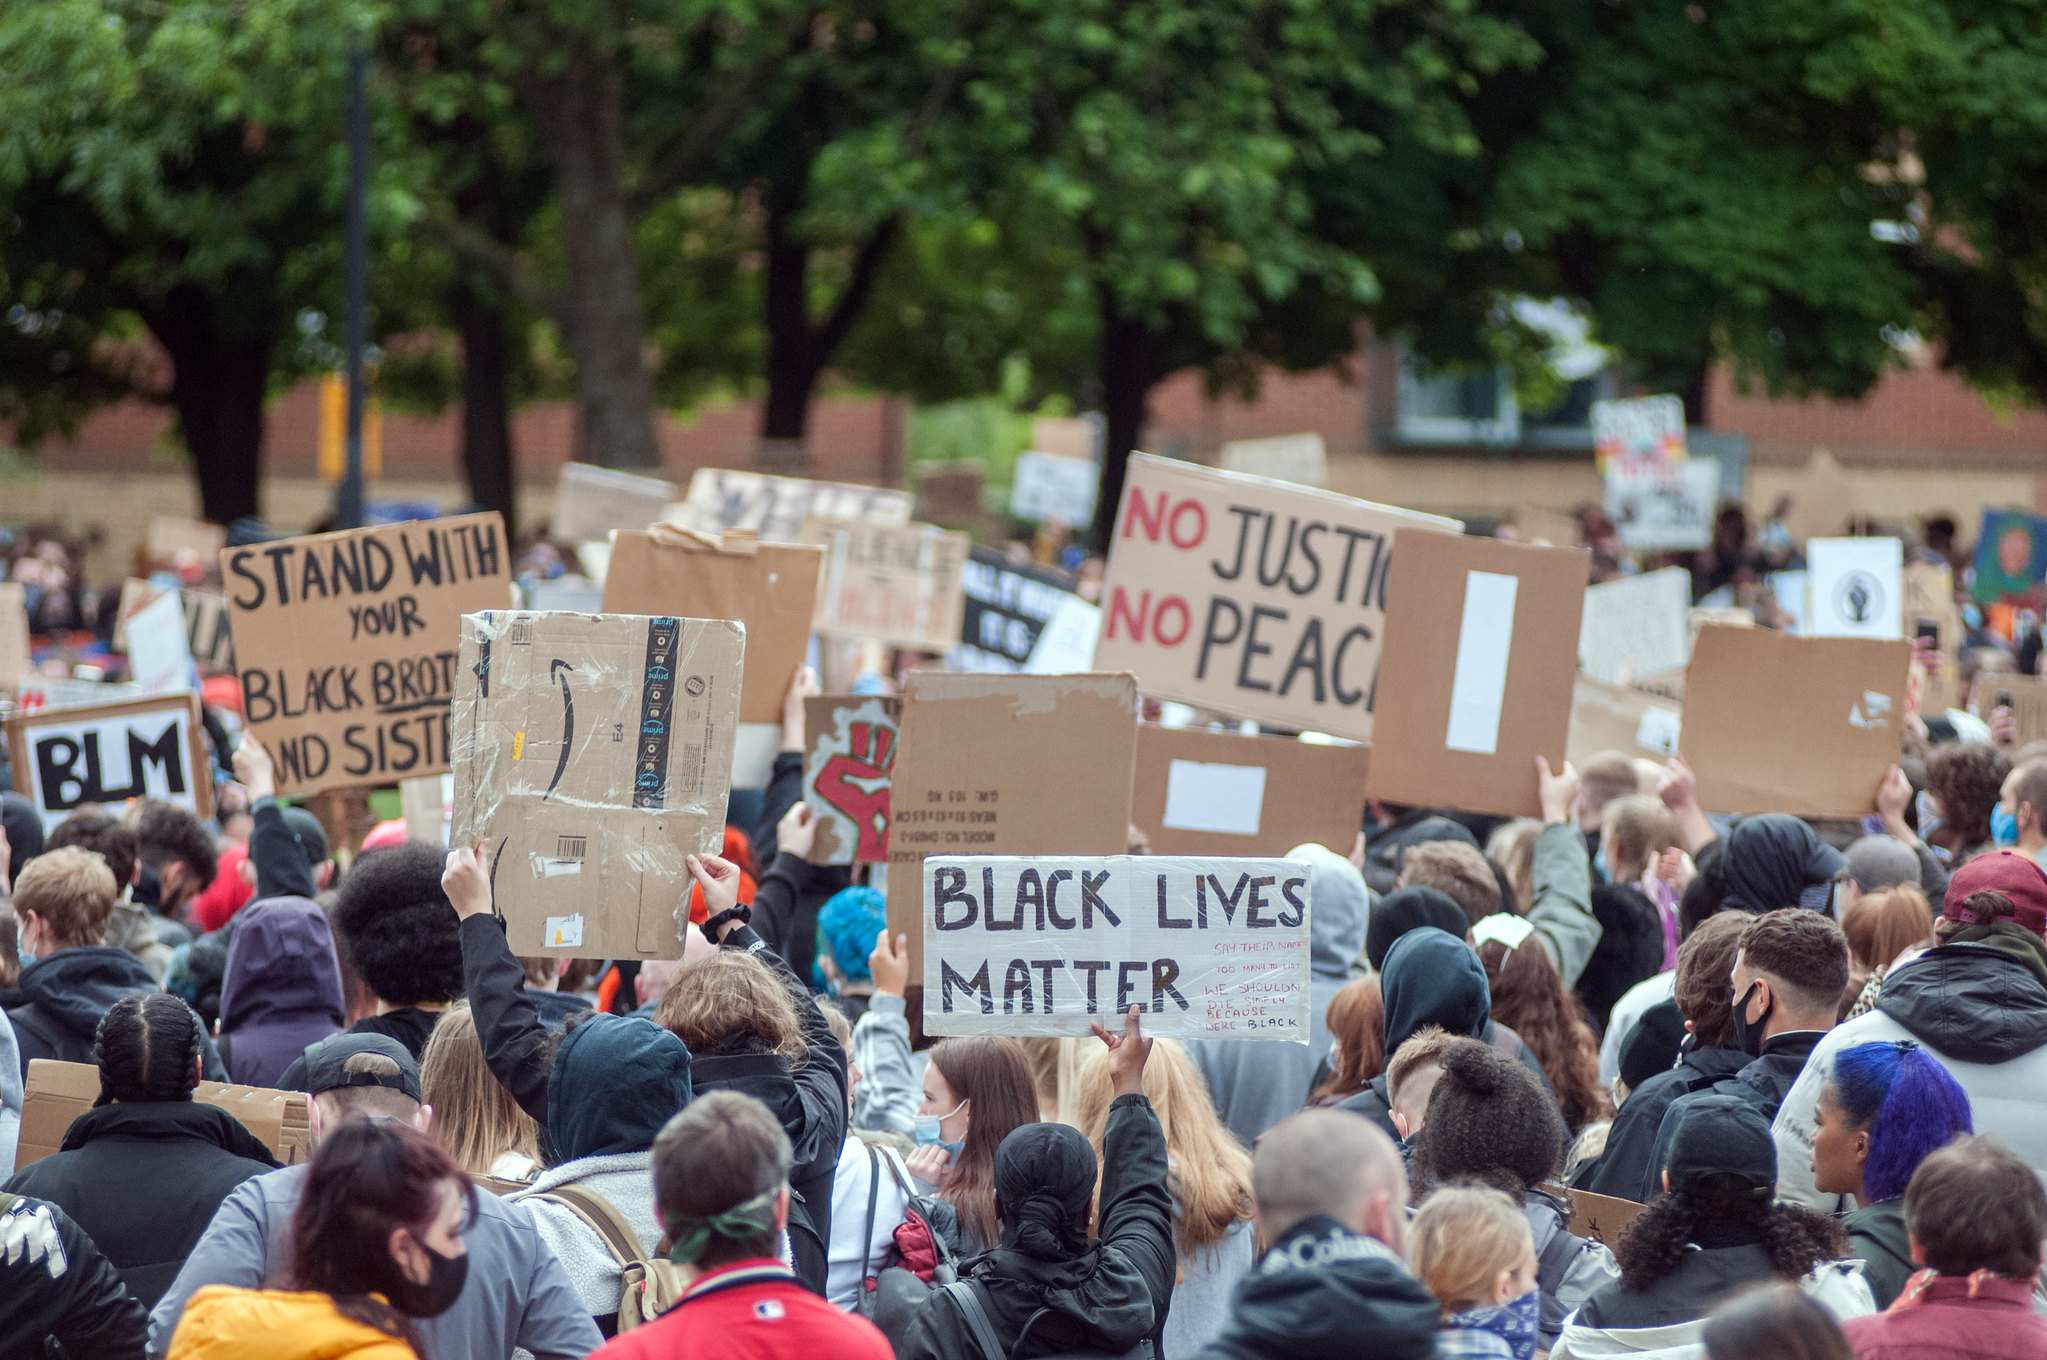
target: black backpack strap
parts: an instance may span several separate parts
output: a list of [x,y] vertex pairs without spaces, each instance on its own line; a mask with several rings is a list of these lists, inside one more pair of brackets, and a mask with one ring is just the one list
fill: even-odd
[[1007,1360],[1007,1356],[981,1298],[981,1291],[977,1282],[967,1279],[942,1286],[943,1292],[951,1298],[964,1319],[969,1333],[985,1360]]
[[1556,1230],[1538,1256],[1538,1283],[1546,1294],[1554,1295],[1561,1286],[1573,1260],[1588,1240],[1571,1234],[1566,1223],[1560,1221]]
[[881,1158],[872,1144],[863,1144],[867,1153],[870,1172],[870,1187],[865,1220],[865,1228],[861,1246],[864,1278],[870,1282],[875,1276],[872,1259],[872,1238],[877,1213]]

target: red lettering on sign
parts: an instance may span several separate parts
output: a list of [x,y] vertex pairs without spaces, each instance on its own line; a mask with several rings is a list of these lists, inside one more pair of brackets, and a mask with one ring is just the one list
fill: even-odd
[[[1154,611],[1150,590],[1139,594],[1134,611],[1123,586],[1112,588],[1108,610],[1107,637],[1114,638],[1120,625],[1133,641],[1144,642],[1148,626],[1153,640],[1164,646],[1177,646],[1186,638],[1191,626],[1191,613],[1184,599],[1175,595],[1162,598]],[[1168,638],[1167,614],[1177,612],[1177,630]]]
[[[1173,546],[1182,550],[1191,550],[1204,542],[1206,531],[1206,508],[1196,499],[1183,499],[1168,511],[1166,491],[1159,492],[1155,501],[1148,505],[1140,488],[1131,487],[1124,523],[1123,537],[1131,537],[1141,530],[1149,542],[1158,542],[1162,529]],[[1191,529],[1186,525],[1191,512]]]

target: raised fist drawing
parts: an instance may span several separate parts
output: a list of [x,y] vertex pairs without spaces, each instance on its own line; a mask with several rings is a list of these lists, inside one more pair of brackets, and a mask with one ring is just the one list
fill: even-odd
[[832,754],[822,767],[815,786],[820,799],[853,822],[857,830],[856,862],[876,862],[885,858],[886,836],[890,813],[891,772],[897,734],[893,727],[859,720],[850,725],[848,750]]

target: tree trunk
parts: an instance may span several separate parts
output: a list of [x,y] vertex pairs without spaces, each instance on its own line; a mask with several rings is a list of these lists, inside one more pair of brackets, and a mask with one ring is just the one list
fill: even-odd
[[879,224],[859,246],[845,287],[824,320],[814,325],[810,316],[808,273],[811,245],[791,234],[791,225],[802,205],[800,199],[770,203],[767,224],[767,267],[765,318],[769,335],[768,389],[762,412],[761,436],[764,446],[780,444],[785,448],[800,448],[807,435],[807,417],[817,383],[869,300],[875,279],[901,228],[894,217]]
[[183,440],[192,457],[204,519],[223,526],[243,517],[259,515],[265,400],[274,336],[225,334],[214,299],[195,287],[178,286],[143,317],[172,360],[174,375],[170,396]]
[[577,368],[583,457],[601,465],[620,468],[657,468],[662,461],[655,433],[652,382],[643,354],[645,331],[634,228],[624,185],[623,79],[614,58],[583,40],[565,37],[565,66],[557,73],[525,80],[521,91],[541,133],[554,174],[561,209],[563,241],[569,279],[559,319]]
[[508,539],[516,539],[518,532],[513,450],[510,426],[509,353],[504,312],[470,285],[458,284],[452,288],[449,302],[464,345],[462,458],[472,501],[483,510],[497,510],[504,518]]
[[1121,316],[1106,288],[1102,294],[1102,329],[1100,368],[1105,429],[1103,458],[1092,537],[1096,549],[1106,552],[1110,544],[1131,451],[1136,448],[1148,416],[1148,393],[1168,372],[1168,338],[1141,321]]

